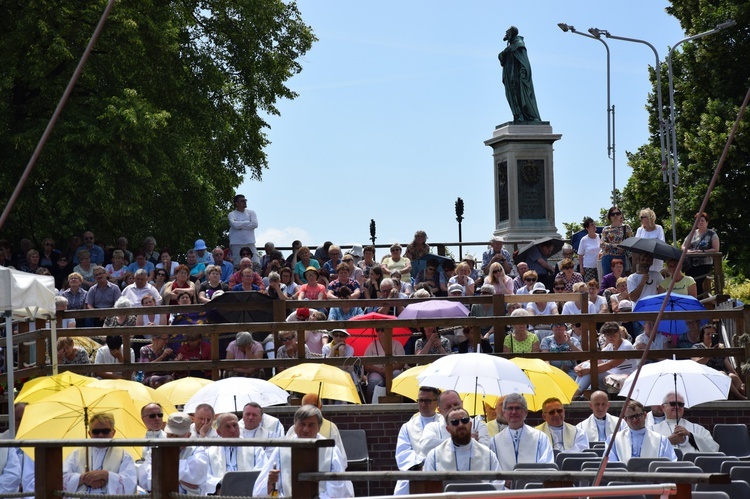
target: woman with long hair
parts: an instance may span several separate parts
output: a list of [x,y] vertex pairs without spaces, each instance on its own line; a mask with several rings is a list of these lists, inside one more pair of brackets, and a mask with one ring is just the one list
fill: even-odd
[[601,252],[602,275],[611,273],[611,261],[615,258],[625,259],[626,254],[624,249],[619,248],[619,244],[624,240],[633,236],[633,232],[629,225],[624,223],[624,217],[622,211],[619,207],[614,206],[609,209],[607,216],[610,224],[602,229],[600,246]]
[[503,266],[498,262],[493,262],[488,269],[489,274],[485,280],[485,284],[491,284],[494,289],[494,294],[514,294],[513,279],[506,275]]

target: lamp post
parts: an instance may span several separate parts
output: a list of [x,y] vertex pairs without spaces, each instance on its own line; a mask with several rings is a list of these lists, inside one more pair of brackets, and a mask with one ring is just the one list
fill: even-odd
[[595,28],[589,28],[589,33],[598,39],[603,35],[608,38],[625,41],[639,43],[646,45],[652,50],[655,56],[655,68],[657,83],[657,108],[658,114],[660,146],[663,181],[668,183],[669,187],[671,219],[672,229],[672,243],[675,244],[677,240],[676,235],[675,219],[674,196],[674,187],[672,179],[672,173],[667,164],[668,138],[665,128],[665,122],[663,116],[663,109],[660,60],[656,48],[650,43],[644,40],[613,35],[606,30]]
[[672,160],[672,165],[671,170],[673,171],[674,183],[678,186],[679,180],[679,175],[678,171],[679,163],[677,153],[676,128],[675,123],[675,112],[672,63],[673,54],[677,47],[683,43],[704,37],[715,33],[729,27],[736,25],[735,21],[731,19],[719,24],[715,28],[696,35],[691,36],[679,41],[671,48],[667,57],[668,77],[669,101],[670,109],[669,125],[671,134]]
[[563,23],[558,23],[558,27],[564,32],[569,32],[599,41],[603,44],[606,50],[607,82],[607,103],[608,147],[607,145],[608,156],[612,161],[612,202],[615,203],[616,181],[616,165],[615,142],[615,109],[610,100],[611,95],[610,74],[610,51],[607,43],[599,37],[577,31],[574,26]]

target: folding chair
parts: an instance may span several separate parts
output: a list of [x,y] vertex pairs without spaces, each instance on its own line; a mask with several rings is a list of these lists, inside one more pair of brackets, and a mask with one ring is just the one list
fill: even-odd
[[729,456],[744,457],[750,456],[750,436],[747,425],[743,424],[715,424],[713,431],[713,438],[720,445],[720,450]]
[[[513,470],[537,470],[541,469],[554,470],[559,470],[558,466],[554,463],[539,463],[535,462],[523,463],[524,462],[515,464]],[[528,483],[539,483],[537,482],[530,482],[525,479],[516,479],[513,483],[513,489],[520,489],[527,488]]]
[[648,472],[649,467],[650,463],[657,461],[668,462],[670,459],[663,457],[632,457],[627,463],[628,471],[633,472]]
[[702,469],[704,473],[719,473],[721,469],[722,464],[727,461],[742,462],[737,457],[721,456],[699,456],[694,461],[695,465]]
[[444,492],[465,492],[488,491],[497,491],[496,487],[490,483],[479,482],[475,483],[467,483],[455,482],[447,484],[444,488]]
[[[339,430],[340,434],[345,451],[347,455],[347,464],[366,464],[366,471],[370,471],[371,461],[368,448],[366,432],[360,428],[356,430]],[[367,494],[370,495],[370,484],[368,480],[367,485]]]
[[233,496],[252,497],[253,490],[256,480],[260,473],[260,470],[254,470],[252,471],[231,471],[226,473],[222,479],[221,486],[220,495],[225,496]]
[[725,456],[724,452],[687,452],[682,456],[682,460],[685,461],[695,462],[695,459],[700,456]]

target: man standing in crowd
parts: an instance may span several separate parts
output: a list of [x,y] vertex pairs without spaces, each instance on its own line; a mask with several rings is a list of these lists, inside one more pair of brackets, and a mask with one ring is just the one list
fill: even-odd
[[610,402],[607,393],[598,389],[590,396],[589,406],[592,411],[592,415],[575,426],[584,432],[589,442],[604,441],[611,436],[617,426],[618,418],[608,413],[610,406]]
[[73,261],[74,265],[79,265],[78,253],[84,249],[88,251],[91,259],[91,264],[103,265],[105,256],[102,248],[94,243],[95,239],[93,232],[87,230],[83,235],[83,245],[76,249],[75,253],[73,256]]
[[490,264],[498,261],[502,266],[507,276],[510,275],[512,269],[511,260],[511,256],[509,252],[503,248],[504,242],[502,236],[493,236],[490,240],[491,248],[483,253],[482,262],[482,269],[484,275],[488,275]]
[[[422,433],[425,426],[438,420],[436,412],[439,392],[436,388],[428,387],[420,387],[417,400],[419,412],[413,415],[411,419],[401,426],[398,436],[395,456],[398,468],[402,471],[421,470],[425,456],[421,446]],[[393,495],[404,495],[409,494],[409,480],[398,480]]]
[[554,397],[552,397],[543,402],[542,414],[545,422],[535,428],[546,434],[549,438],[553,449],[557,449],[561,451],[569,451],[580,452],[589,448],[589,444],[585,434],[582,430],[564,421],[565,417],[565,410],[560,400]]
[[239,194],[234,197],[234,204],[235,210],[229,213],[228,218],[230,227],[229,232],[230,249],[238,267],[240,256],[240,251],[242,247],[249,247],[252,251],[252,261],[260,265],[260,261],[255,243],[255,230],[258,226],[258,220],[255,212],[247,208],[247,201],[244,195]]

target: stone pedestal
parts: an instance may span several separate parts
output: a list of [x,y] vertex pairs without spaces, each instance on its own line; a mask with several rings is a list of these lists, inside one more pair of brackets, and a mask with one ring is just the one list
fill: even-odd
[[497,126],[491,139],[486,140],[485,144],[493,148],[493,167],[495,190],[495,235],[503,236],[507,242],[529,241],[543,237],[561,237],[555,225],[553,156],[553,143],[561,138],[562,134],[554,134],[548,121],[534,124],[519,124],[510,122]]

